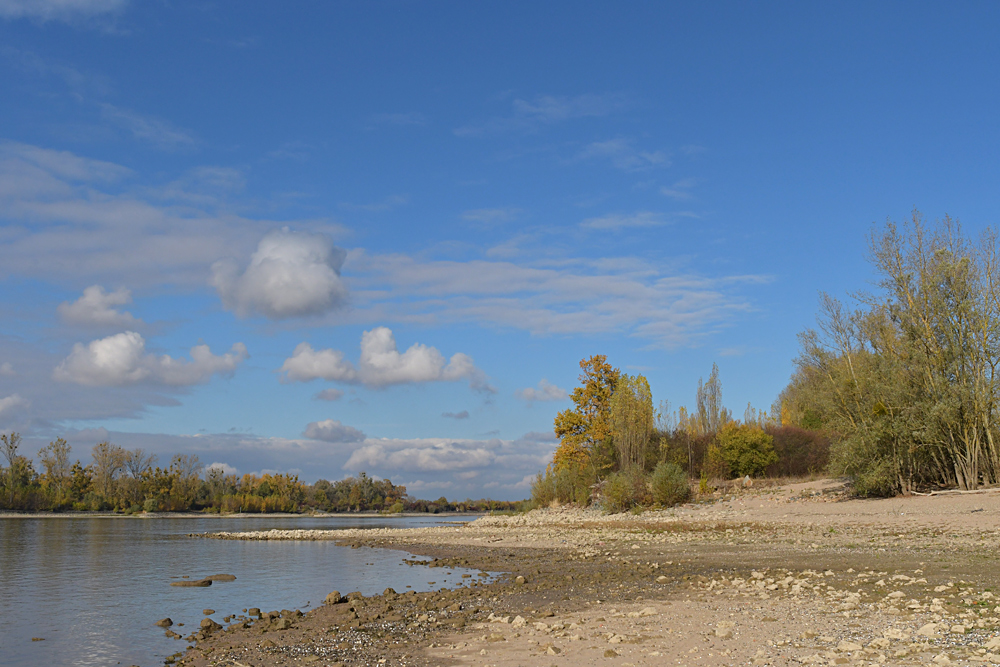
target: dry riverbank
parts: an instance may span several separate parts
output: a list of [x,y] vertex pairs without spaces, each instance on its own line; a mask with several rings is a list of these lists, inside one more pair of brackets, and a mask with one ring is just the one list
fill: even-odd
[[430,593],[395,593],[327,605],[300,617],[293,611],[258,619],[239,613],[226,630],[209,630],[181,660],[191,665],[470,665],[523,666],[650,665],[930,664],[971,663],[1000,664],[1000,572],[996,566],[1000,534],[1000,492],[869,501],[845,500],[835,483],[818,483],[743,492],[711,503],[637,515],[606,516],[594,510],[550,509],[512,517],[485,517],[466,525],[425,528],[216,534],[222,539],[335,539],[343,543],[403,549],[438,559],[427,570],[431,582],[437,567],[470,567],[504,574],[492,584],[473,577],[459,590]]

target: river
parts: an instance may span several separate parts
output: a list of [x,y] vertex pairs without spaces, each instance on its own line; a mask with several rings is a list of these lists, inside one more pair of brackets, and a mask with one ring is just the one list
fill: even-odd
[[[23,667],[39,665],[135,665],[146,667],[163,664],[165,658],[187,647],[189,643],[168,638],[154,623],[167,616],[173,620],[176,633],[195,632],[206,609],[216,610],[210,617],[221,623],[223,617],[253,606],[267,610],[308,609],[320,605],[329,591],[379,593],[390,586],[398,590],[428,590],[461,585],[461,575],[471,570],[409,567],[401,561],[410,555],[394,550],[341,547],[330,542],[240,541],[189,538],[188,533],[249,530],[417,527],[475,518],[430,516],[412,517],[377,517],[143,518],[86,517],[0,518],[0,666]],[[236,575],[236,582],[217,582],[206,588],[171,587],[169,583],[187,575],[193,579],[220,573]]]

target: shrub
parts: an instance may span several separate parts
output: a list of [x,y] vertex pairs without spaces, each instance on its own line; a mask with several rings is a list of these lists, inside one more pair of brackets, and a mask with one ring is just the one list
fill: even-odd
[[148,512],[156,512],[158,509],[158,501],[154,498],[146,498],[143,504],[143,511]]
[[554,502],[565,503],[574,503],[581,506],[588,506],[591,501],[591,488],[595,482],[592,471],[588,468],[582,468],[571,464],[559,466],[556,470],[551,464],[544,473],[539,473],[532,485],[532,502],[534,507],[546,507]]
[[773,438],[758,427],[733,423],[724,425],[717,436],[716,441],[722,457],[729,466],[729,477],[761,476],[769,466],[777,462],[778,458],[773,447]]
[[767,469],[768,476],[800,476],[819,473],[826,469],[830,459],[830,451],[831,443],[829,437],[824,433],[793,426],[770,426],[765,431],[773,437],[773,446],[779,460]]
[[647,486],[647,482],[645,474],[638,467],[612,474],[605,483],[603,489],[603,499],[604,509],[610,513],[623,512],[640,505],[649,504],[652,499]]
[[665,461],[658,464],[651,476],[652,495],[655,502],[667,507],[673,506],[686,501],[690,496],[690,488],[686,473],[675,463]]

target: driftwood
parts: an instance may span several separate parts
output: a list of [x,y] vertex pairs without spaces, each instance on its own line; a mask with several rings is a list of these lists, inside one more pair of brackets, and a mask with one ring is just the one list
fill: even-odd
[[967,490],[951,489],[938,491],[934,491],[925,493],[913,491],[911,495],[924,496],[951,495],[981,494],[985,493],[1000,492],[1000,488],[985,488],[987,489]]

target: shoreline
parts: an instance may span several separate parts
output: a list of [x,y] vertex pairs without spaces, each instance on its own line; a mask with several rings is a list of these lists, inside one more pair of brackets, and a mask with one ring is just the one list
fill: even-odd
[[1000,585],[1000,494],[902,498],[870,501],[845,499],[831,481],[742,492],[714,503],[639,514],[605,515],[593,509],[547,509],[516,516],[487,516],[457,527],[354,529],[302,536],[291,533],[228,535],[228,539],[330,539],[344,545],[398,549],[438,560],[417,567],[466,567],[501,574],[492,582],[427,593],[385,594],[319,607],[302,616],[277,611],[263,618],[231,617],[229,626],[204,633],[176,662],[185,665],[403,665],[556,666],[693,664],[702,665],[831,665],[1000,664],[1000,598],[988,589]]
[[0,512],[0,519],[64,519],[87,518],[130,519],[189,519],[204,518],[227,519],[276,518],[378,518],[382,519],[424,517],[439,517],[443,520],[447,517],[478,517],[490,515],[476,512],[459,512],[434,514],[419,512],[405,512],[389,514],[382,514],[377,512],[313,513],[235,513],[229,514],[186,512],[173,513],[169,512],[140,512],[129,514],[104,511],[86,512],[69,511],[63,512],[21,512],[5,510]]

